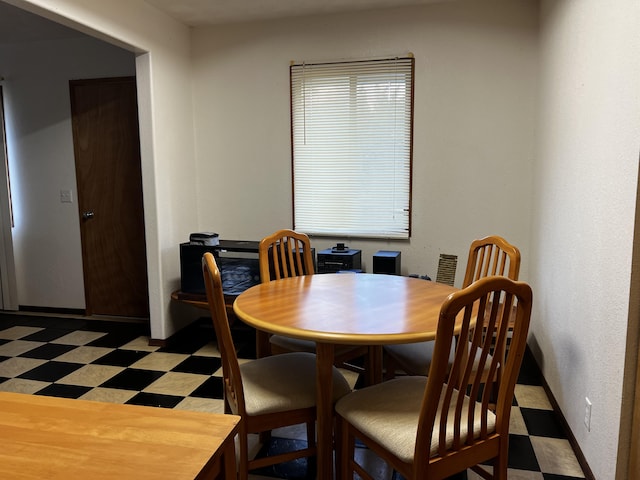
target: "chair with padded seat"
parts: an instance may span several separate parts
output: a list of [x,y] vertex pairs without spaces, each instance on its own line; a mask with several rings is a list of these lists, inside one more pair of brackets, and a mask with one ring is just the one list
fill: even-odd
[[[262,239],[259,245],[259,257],[261,281],[266,282],[294,276],[315,274],[314,264],[310,239],[306,234],[288,229],[281,229]],[[315,353],[315,342],[278,335],[267,336],[263,333],[259,333],[257,344],[258,356],[291,352],[306,352]],[[366,346],[335,345],[335,365],[361,371],[346,362],[364,356],[369,352]]]
[[[314,354],[302,352],[271,356],[239,364],[228,321],[220,273],[213,255],[208,252],[203,255],[202,266],[208,303],[212,318],[222,363],[225,413],[232,413],[242,417],[238,438],[239,446],[239,480],[246,480],[250,470],[316,454],[315,433],[316,409],[316,358]],[[248,435],[252,433],[267,433],[274,429],[303,423],[307,425],[307,448],[250,460],[248,452]],[[333,402],[350,392],[350,387],[340,372],[333,367]]]
[[[470,246],[468,260],[462,287],[464,288],[481,278],[498,275],[507,277],[513,280],[518,280],[521,258],[519,249],[499,236],[490,236],[473,241]],[[434,345],[433,341],[408,344],[388,345],[384,346],[386,371],[385,378],[390,379],[394,377],[396,370],[401,370],[410,375],[428,375]]]
[[[441,307],[433,354],[428,376],[403,376],[350,393],[336,403],[340,479],[353,479],[356,472],[361,478],[372,480],[372,476],[354,458],[356,440],[361,442],[408,480],[426,479],[433,480],[443,479],[470,468],[486,479],[507,480],[509,421],[514,391],[526,345],[532,306],[532,290],[526,283],[514,281],[504,276],[490,276],[476,281],[466,288],[450,295]],[[501,365],[504,371],[500,382],[487,384],[473,371],[487,369],[492,376]],[[504,364],[491,352],[493,348],[503,348],[509,337],[511,323],[513,327],[510,348]],[[486,325],[495,332],[494,338],[486,334],[476,325]],[[493,474],[480,464],[493,466]],[[456,341],[456,337],[469,338],[468,342]],[[452,347],[454,351],[453,362],[449,362]]]

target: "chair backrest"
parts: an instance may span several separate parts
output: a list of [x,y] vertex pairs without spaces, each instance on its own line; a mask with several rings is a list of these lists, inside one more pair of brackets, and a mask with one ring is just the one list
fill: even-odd
[[[478,280],[468,287],[450,295],[441,308],[433,355],[426,386],[418,428],[415,459],[425,458],[425,452],[432,451],[432,435],[439,440],[439,449],[431,455],[440,456],[487,441],[495,441],[495,436],[508,436],[510,412],[514,390],[526,345],[532,305],[532,291],[528,284],[511,280],[503,276],[492,276]],[[509,317],[511,311],[516,311],[511,341],[501,381],[485,383],[474,371],[488,369],[491,375],[495,374],[501,360],[491,354],[495,342],[495,348],[503,348],[509,336]],[[495,338],[483,334],[482,328],[473,328],[477,325],[488,324],[496,333]],[[455,357],[450,369],[450,348],[456,344]],[[468,342],[455,342],[456,335],[471,340]],[[418,469],[430,467],[415,465]],[[495,419],[495,429],[490,428]],[[475,435],[465,435],[472,430]]]
[[266,282],[277,279],[296,276],[314,274],[314,267],[310,239],[306,234],[287,229],[282,229],[262,239],[259,245],[259,257],[261,281]]
[[243,416],[246,414],[242,381],[238,360],[231,333],[227,315],[220,271],[212,253],[206,252],[202,259],[202,267],[207,298],[216,336],[222,364],[225,393],[225,401],[231,413]]
[[484,277],[502,275],[514,280],[518,280],[521,258],[519,249],[499,236],[490,236],[473,241],[470,247],[466,271],[462,287],[467,287],[477,280]]

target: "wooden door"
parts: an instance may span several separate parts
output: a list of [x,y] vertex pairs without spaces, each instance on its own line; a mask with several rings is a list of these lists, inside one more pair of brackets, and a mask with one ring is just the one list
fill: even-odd
[[145,317],[149,315],[143,205],[136,86],[134,77],[70,81],[73,134],[81,233],[86,305],[87,315],[103,315]]

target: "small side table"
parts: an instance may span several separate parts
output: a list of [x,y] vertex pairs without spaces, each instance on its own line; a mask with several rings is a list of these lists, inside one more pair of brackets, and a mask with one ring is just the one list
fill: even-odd
[[[190,305],[199,308],[204,309],[208,311],[209,307],[206,295],[202,294],[186,293],[178,290],[171,293],[171,298],[172,300],[180,303]],[[237,318],[233,310],[233,304],[237,296],[235,295],[225,295],[225,305],[230,325],[234,323]]]

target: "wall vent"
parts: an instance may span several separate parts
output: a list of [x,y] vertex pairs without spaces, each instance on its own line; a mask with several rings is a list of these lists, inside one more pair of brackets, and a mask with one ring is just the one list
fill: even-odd
[[456,268],[457,266],[457,256],[455,255],[441,254],[439,259],[436,282],[446,284],[452,286],[454,285]]

